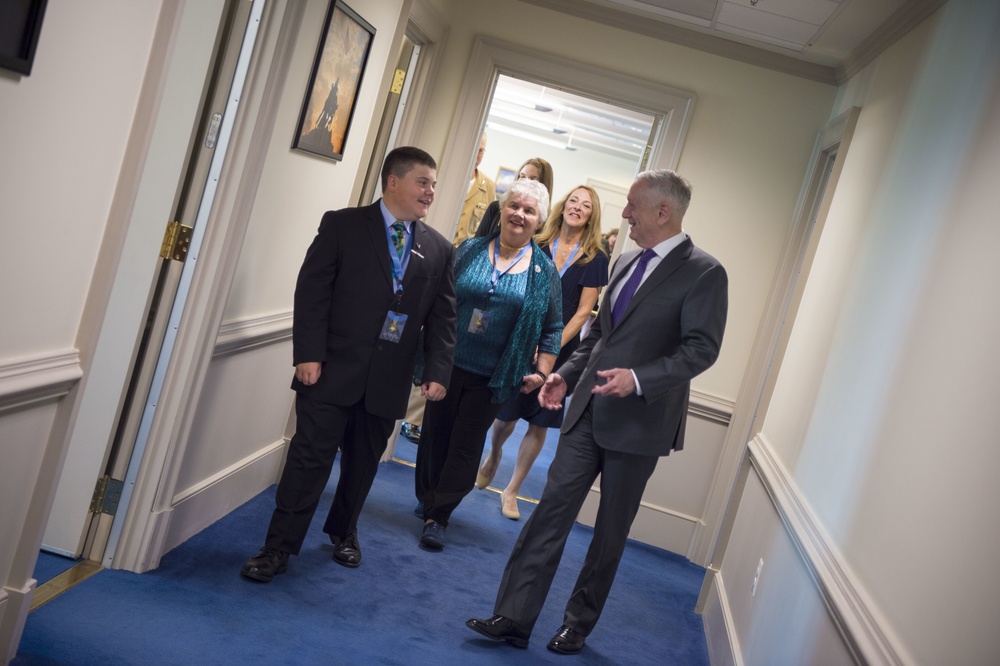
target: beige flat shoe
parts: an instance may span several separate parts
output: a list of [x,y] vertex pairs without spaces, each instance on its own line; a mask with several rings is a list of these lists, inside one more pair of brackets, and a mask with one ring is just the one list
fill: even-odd
[[501,512],[504,517],[513,520],[519,520],[520,516],[516,498],[514,503],[515,505],[512,510],[506,508],[506,491],[501,492]]

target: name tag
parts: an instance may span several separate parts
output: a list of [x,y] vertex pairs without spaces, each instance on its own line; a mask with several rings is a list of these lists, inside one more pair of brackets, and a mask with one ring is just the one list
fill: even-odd
[[485,334],[489,327],[491,314],[487,311],[476,308],[473,311],[468,330],[468,332],[479,335]]
[[408,315],[398,313],[389,311],[383,325],[382,330],[379,338],[389,342],[398,343],[402,335]]

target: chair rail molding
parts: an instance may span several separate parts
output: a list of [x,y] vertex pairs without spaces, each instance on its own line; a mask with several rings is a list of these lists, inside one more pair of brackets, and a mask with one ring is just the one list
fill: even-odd
[[78,349],[62,349],[35,356],[9,359],[0,362],[0,415],[8,411],[37,403],[61,398],[66,395],[83,376],[83,372]]
[[901,666],[915,662],[889,624],[887,619],[870,597],[790,474],[775,454],[772,447],[763,435],[759,434],[748,444],[749,460],[769,495],[790,537],[801,554],[805,565],[814,579],[832,618],[845,642],[860,663],[876,666]]
[[262,315],[224,322],[220,327],[213,354],[216,358],[222,356],[244,352],[258,347],[291,339],[293,315],[291,311]]

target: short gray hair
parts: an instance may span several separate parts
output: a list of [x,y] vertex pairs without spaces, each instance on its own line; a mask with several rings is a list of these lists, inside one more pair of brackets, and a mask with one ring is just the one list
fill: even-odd
[[519,179],[512,182],[500,200],[501,207],[503,207],[511,196],[515,194],[530,197],[536,200],[539,211],[540,226],[548,217],[549,213],[550,198],[548,190],[541,182],[528,179]]
[[674,204],[674,208],[679,217],[683,217],[690,203],[692,195],[692,187],[690,182],[672,170],[666,169],[644,171],[637,176],[635,180],[645,182],[648,186],[667,198]]

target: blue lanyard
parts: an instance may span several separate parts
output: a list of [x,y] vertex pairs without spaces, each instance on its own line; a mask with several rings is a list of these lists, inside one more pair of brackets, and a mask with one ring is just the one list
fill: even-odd
[[522,247],[512,261],[503,271],[499,271],[497,267],[499,254],[500,240],[498,236],[495,242],[493,256],[493,270],[491,278],[491,287],[488,293],[492,296],[501,276],[508,272],[512,268],[516,265],[525,254],[530,246],[530,243]]
[[[560,278],[562,278],[567,269],[571,266],[576,255],[580,247],[580,240],[573,247],[563,266],[559,271]],[[554,264],[558,246],[558,237],[552,241],[551,250]]]

